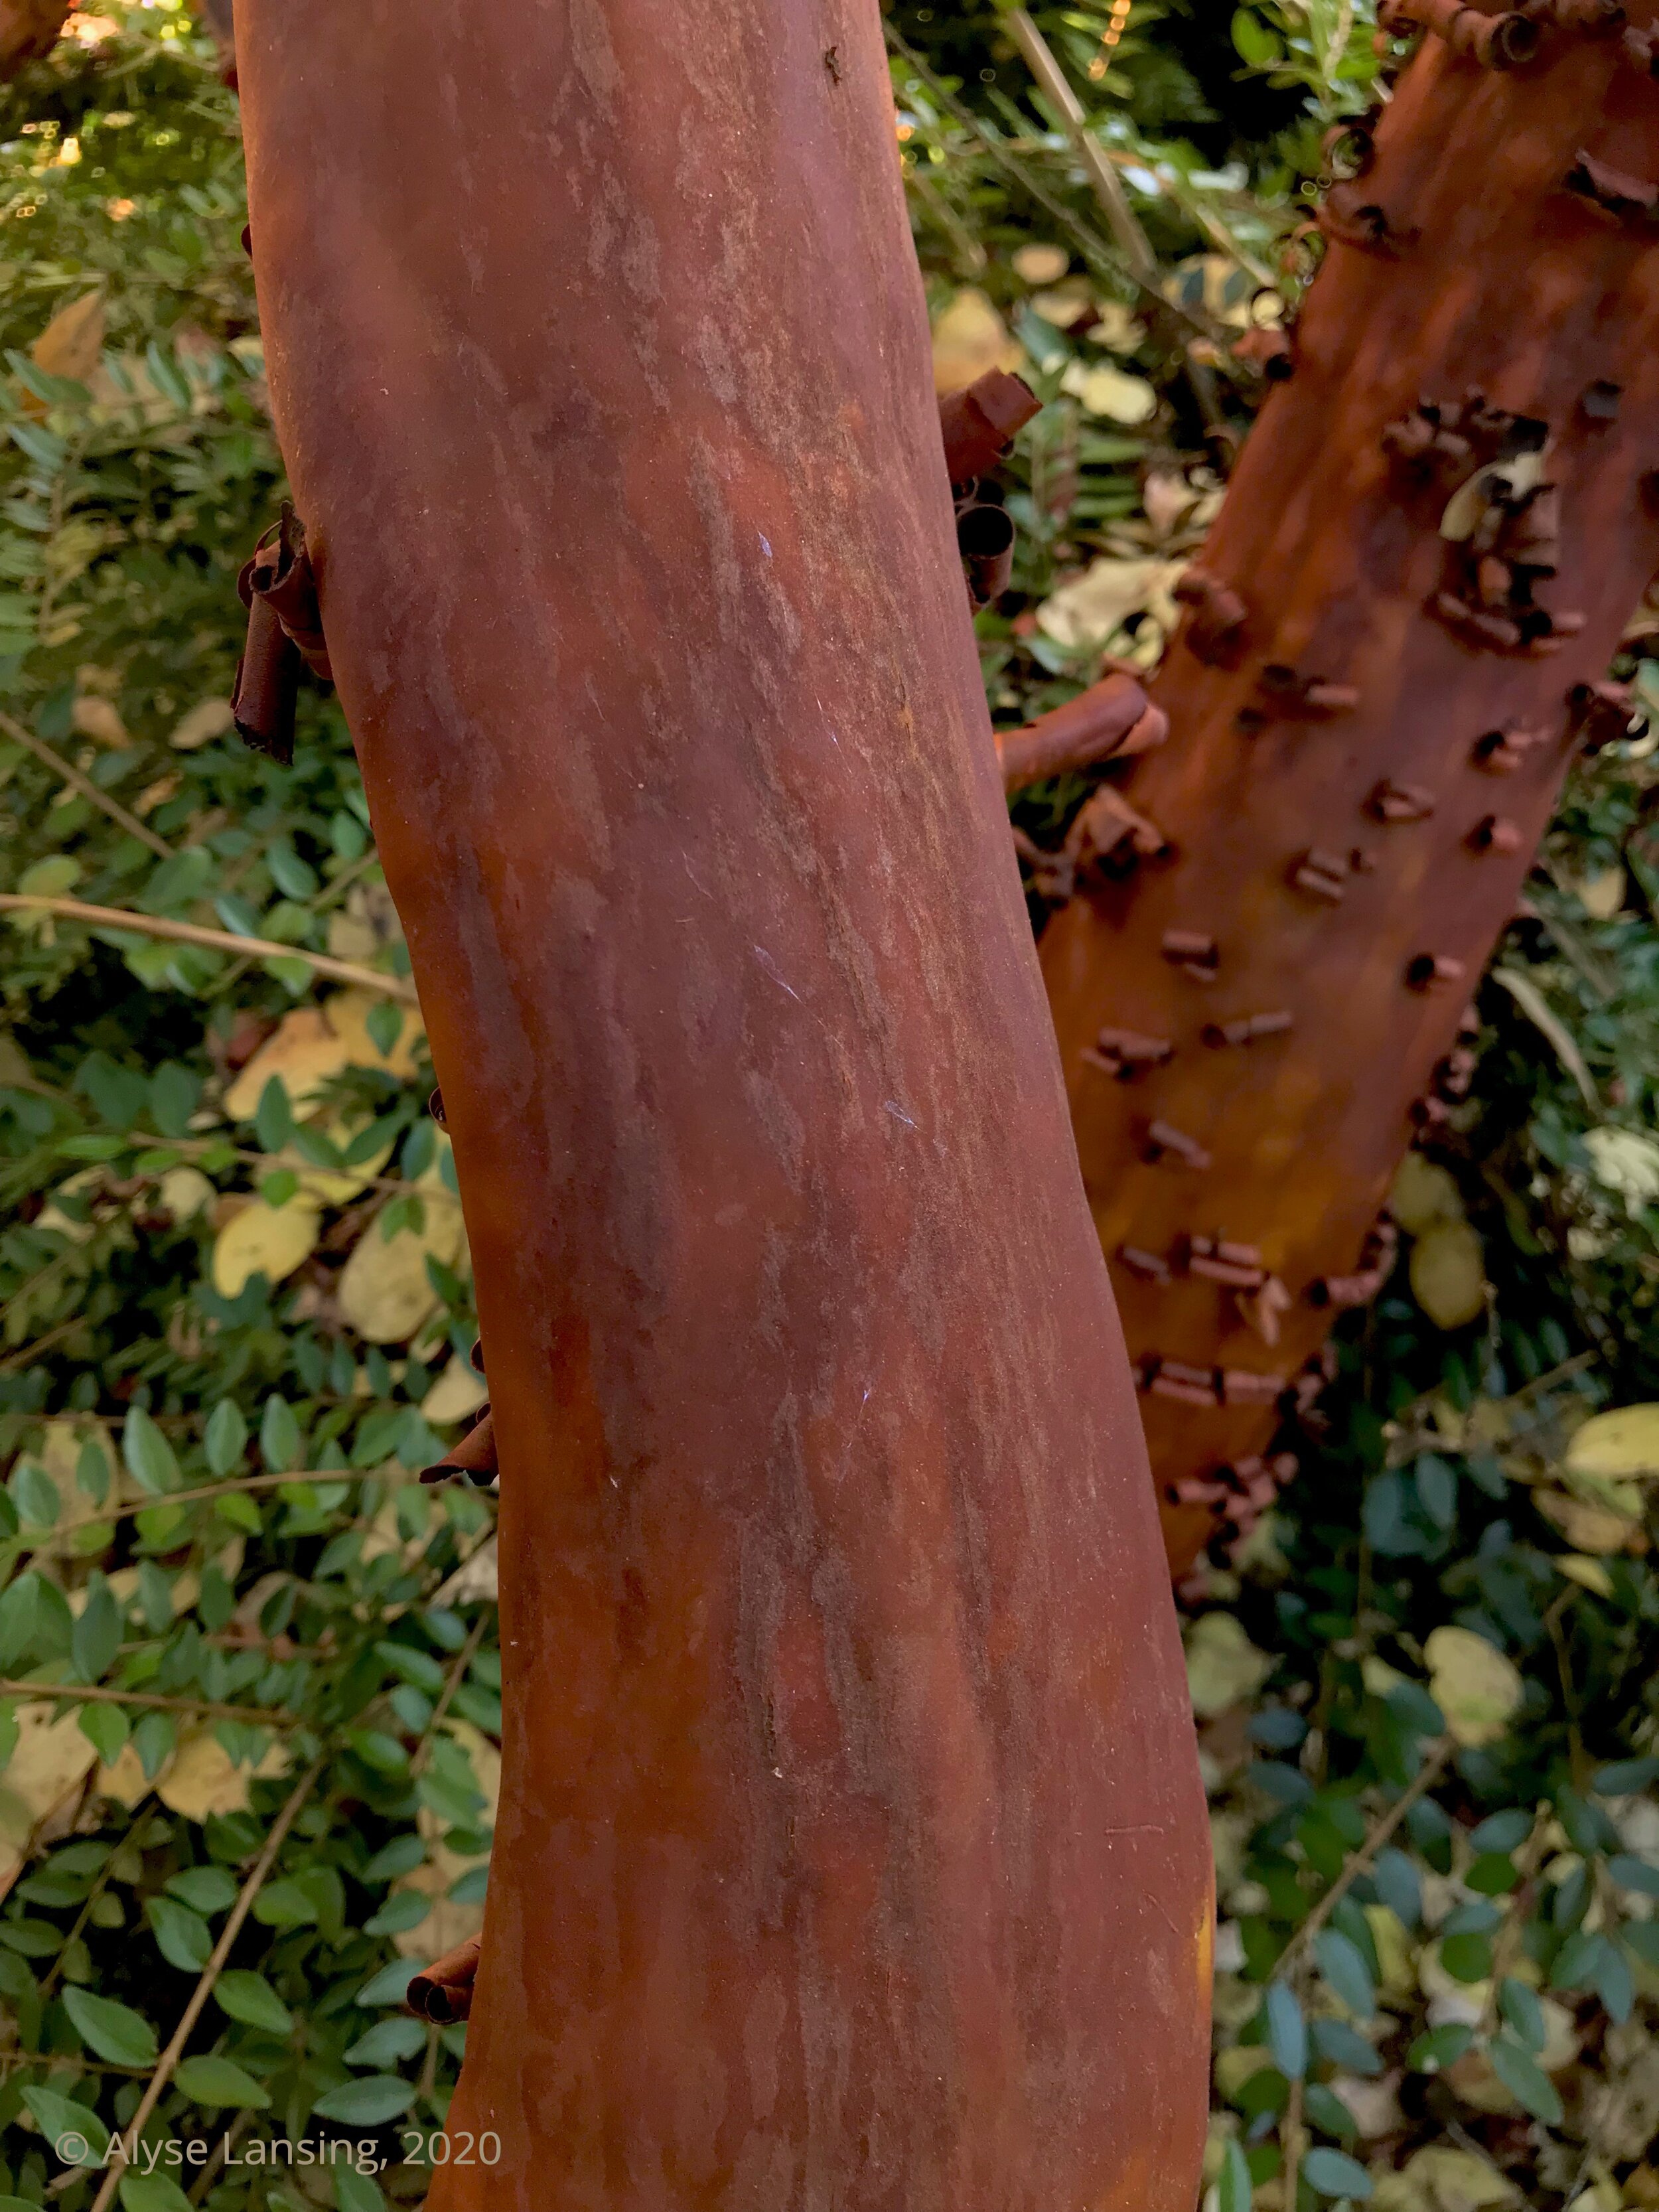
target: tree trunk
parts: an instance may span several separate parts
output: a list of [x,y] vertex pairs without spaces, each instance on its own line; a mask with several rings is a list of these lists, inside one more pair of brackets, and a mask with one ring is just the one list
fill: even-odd
[[0,82],[14,77],[27,64],[49,53],[56,43],[71,9],[72,0],[0,0]]
[[[1379,1287],[1389,1252],[1376,1218],[1398,1159],[1468,1078],[1456,1041],[1469,997],[1515,901],[1577,742],[1623,726],[1616,703],[1593,690],[1659,556],[1659,85],[1653,79],[1652,0],[1599,35],[1547,22],[1530,64],[1500,71],[1464,51],[1487,18],[1436,6],[1454,36],[1428,36],[1376,132],[1373,158],[1325,207],[1328,254],[1298,319],[1292,379],[1266,402],[1189,591],[1194,604],[1154,692],[1174,734],[1134,775],[1133,799],[1169,840],[1164,856],[1075,900],[1051,921],[1042,947],[1088,1190],[1123,1309],[1173,1561],[1188,1562],[1226,1516],[1243,1526],[1273,1490],[1274,1469],[1259,1465],[1285,1404],[1310,1392],[1333,1315]],[[1498,34],[1527,49],[1538,26],[1506,17]]]
[[505,1775],[469,2050],[450,2127],[499,2136],[501,2163],[440,2174],[432,2212],[473,2207],[1190,2208],[1204,2127],[1211,1872],[1178,1650],[1132,1393],[1077,1170],[968,624],[873,0],[560,0],[466,11],[432,0],[238,0],[254,254],[275,407],[387,876],[409,933],[471,1237],[501,1470]]

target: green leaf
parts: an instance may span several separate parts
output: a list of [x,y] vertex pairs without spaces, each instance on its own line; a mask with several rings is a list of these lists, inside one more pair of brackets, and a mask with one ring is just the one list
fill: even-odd
[[427,2025],[422,2021],[404,2017],[394,2017],[377,2022],[344,2054],[347,2064],[360,2068],[382,2069],[410,2058],[424,2049],[427,2038]]
[[134,2067],[154,2066],[158,2055],[157,2039],[149,2023],[127,2005],[71,1985],[64,1990],[64,2006],[83,2043],[99,2057],[116,2064]]
[[179,1486],[179,1471],[176,1457],[156,1424],[142,1407],[131,1407],[124,1425],[122,1444],[124,1462],[139,1487],[154,1497]]
[[227,1869],[213,1866],[200,1866],[183,1870],[169,1877],[164,1886],[167,1893],[204,1916],[226,1910],[235,1899],[239,1887]]
[[341,2165],[331,2169],[338,2212],[385,2212],[386,2200],[376,2183],[356,2166]]
[[285,1928],[313,1923],[319,1917],[316,1900],[296,1877],[291,1877],[266,1885],[256,1899],[252,1908],[253,1917],[264,1925]]
[[220,1976],[212,1990],[215,2001],[230,2018],[286,2039],[294,2031],[294,2016],[264,1976],[251,1969],[228,1969]]
[[1253,69],[1270,69],[1282,63],[1285,58],[1284,45],[1273,30],[1251,9],[1239,8],[1233,15],[1231,27],[1232,44],[1241,58]]
[[7,1487],[17,1507],[21,1522],[39,1528],[50,1528],[56,1523],[62,1508],[62,1501],[56,1486],[44,1468],[32,1460],[26,1458],[20,1460],[10,1478]]
[[143,2173],[130,2170],[123,2175],[119,2188],[119,2201],[124,2212],[191,2212],[190,2203],[179,2184],[162,2172]]
[[285,1400],[274,1393],[267,1399],[261,1420],[260,1449],[266,1468],[272,1473],[288,1472],[297,1466],[301,1459],[301,1431],[294,1413]]
[[1364,2202],[1372,2196],[1375,2186],[1364,2168],[1346,2154],[1322,2146],[1308,2151],[1302,2163],[1302,2176],[1318,2194],[1329,2198],[1346,2197],[1354,2202]]
[[1414,2039],[1408,2053],[1407,2063],[1412,2070],[1431,2075],[1437,2074],[1452,2065],[1468,2051],[1474,2040],[1474,2030],[1463,2023],[1451,2022],[1442,2025]]
[[1329,1987],[1358,2018],[1370,2019],[1376,2009],[1375,1990],[1368,1967],[1357,1946],[1341,1932],[1328,1927],[1315,1938],[1314,1949],[1319,1969]]
[[1530,1987],[1513,1977],[1505,1976],[1499,1984],[1499,2002],[1502,2014],[1524,2046],[1535,2056],[1544,2049],[1547,2039],[1547,2027],[1538,1998]]
[[1606,1796],[1622,1796],[1636,1794],[1649,1788],[1659,1779],[1659,1754],[1608,1765],[1599,1771],[1592,1785],[1596,1794]]
[[371,2075],[343,2083],[318,2100],[313,2110],[319,2115],[355,2127],[377,2127],[408,2110],[416,2095],[413,2085],[391,2075]]
[[1659,1869],[1632,1854],[1619,1852],[1607,1860],[1607,1873],[1618,1886],[1651,1896],[1659,1897]]
[[1542,2072],[1534,2057],[1516,2042],[1500,2033],[1489,2046],[1489,2056],[1497,2075],[1527,2112],[1547,2126],[1559,2126],[1564,2116],[1561,2100],[1549,2078]]
[[1491,1972],[1492,1955],[1491,1938],[1483,1933],[1460,1932],[1443,1938],[1440,1947],[1441,1961],[1450,1976],[1462,1983],[1472,1984],[1486,1978]]
[[256,1109],[255,1127],[260,1148],[267,1153],[279,1153],[293,1139],[295,1127],[293,1113],[285,1086],[280,1076],[272,1075],[264,1085]]
[[71,1637],[71,1654],[77,1674],[86,1683],[98,1683],[112,1666],[119,1650],[123,1627],[122,1613],[101,1573],[94,1575]]
[[1269,1984],[1263,2001],[1267,2043],[1276,2065],[1289,2081],[1299,2080],[1306,2071],[1308,2054],[1306,2027],[1302,2008],[1294,1993],[1285,1983],[1276,1981]]
[[183,2060],[173,2076],[179,2088],[195,2103],[213,2107],[264,2107],[270,2103],[269,2093],[237,2063],[221,2055],[201,2055]]
[[399,1958],[390,1962],[360,1988],[354,2001],[359,2008],[368,2009],[403,2004],[409,1983],[421,1969],[420,1962]]
[[246,1420],[234,1401],[222,1398],[210,1413],[205,1428],[204,1443],[210,1468],[215,1477],[228,1477],[241,1459],[246,1445],[248,1432]]
[[207,1924],[195,1911],[163,1895],[147,1899],[145,1911],[159,1948],[168,1963],[181,1971],[198,1974],[207,1965],[214,1944]]
[[[22,2099],[35,2118],[46,2142],[64,2166],[88,2166],[100,2161],[111,2139],[108,2129],[88,2107],[58,2093],[33,2086],[22,2088]],[[85,2148],[76,2148],[74,2139]]]
[[1236,2138],[1229,2137],[1224,2144],[1221,2170],[1217,2181],[1217,2212],[1251,2212],[1254,2193],[1249,2166],[1243,2150]]

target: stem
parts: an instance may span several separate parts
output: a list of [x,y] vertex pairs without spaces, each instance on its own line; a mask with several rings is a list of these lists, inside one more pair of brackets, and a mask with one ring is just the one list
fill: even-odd
[[1413,1807],[1432,1787],[1449,1761],[1456,1747],[1450,1738],[1442,1738],[1426,1756],[1416,1778],[1393,1806],[1372,1825],[1361,1848],[1347,1861],[1341,1875],[1316,1905],[1308,1917],[1291,1936],[1278,1962],[1277,1971],[1282,1972],[1290,1962],[1305,1950],[1337,1905],[1397,1829]]
[[0,892],[0,911],[39,911],[99,927],[118,930],[258,958],[293,958],[307,962],[318,974],[370,988],[383,995],[416,1006],[420,1001],[411,980],[392,976],[307,949],[119,908],[106,908],[68,898]]
[[246,1881],[207,1965],[123,2138],[122,2154],[112,2161],[92,2206],[92,2212],[107,2212],[144,2125],[166,2088],[189,2038],[294,1821],[323,1771],[325,1761],[319,1759],[299,1781],[277,1817],[259,1857]]
[[0,710],[0,732],[29,751],[64,782],[101,811],[125,832],[139,840],[163,860],[173,857],[173,848],[48,744],[9,715]]
[[231,1494],[303,1483],[360,1483],[383,1481],[392,1486],[406,1486],[416,1480],[411,1476],[390,1475],[380,1470],[325,1469],[263,1474],[120,1503],[107,1509],[98,1508],[69,1526],[92,1526],[134,1516],[155,1506],[201,1502]]
[[410,1761],[410,1775],[419,1774],[425,1764],[434,1739],[485,1632],[489,1619],[488,1612],[481,1613],[450,1668],[441,1693]]
[[137,1808],[136,1817],[119,1843],[112,1848],[84,1901],[79,1915],[58,1951],[40,1985],[42,1997],[49,1995],[63,1969],[69,1948],[82,1935],[94,1907],[112,1879],[115,1860],[127,1842],[131,1840],[143,1821],[148,1818],[148,1789]]
[[1303,2145],[1302,2114],[1304,2082],[1300,2075],[1291,2083],[1289,2101],[1279,2130],[1284,2158],[1284,2183],[1281,2200],[1286,2212],[1296,2212]]
[[1158,264],[1109,158],[1086,127],[1085,112],[1042,34],[1024,9],[1014,9],[1003,19],[1042,92],[1060,113],[1066,133],[1084,167],[1115,239],[1138,282],[1152,292],[1160,292]]
[[76,1703],[97,1702],[246,1723],[280,1729],[301,1726],[301,1717],[260,1708],[113,1689],[99,1686],[55,1684],[0,1678],[0,1697],[16,1696],[27,1699],[52,1698]]

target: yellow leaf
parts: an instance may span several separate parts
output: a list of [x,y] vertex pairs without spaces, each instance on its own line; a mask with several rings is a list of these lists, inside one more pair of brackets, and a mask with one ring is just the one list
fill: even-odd
[[1444,1716],[1449,1734],[1461,1746],[1475,1747],[1500,1739],[1522,1701],[1524,1686],[1520,1674],[1508,1658],[1473,1631],[1446,1626],[1431,1632],[1424,1650],[1431,1671],[1430,1692]]
[[1422,1310],[1440,1328],[1449,1331],[1467,1325],[1485,1312],[1486,1288],[1482,1243],[1479,1235],[1468,1222],[1440,1222],[1432,1225],[1417,1238],[1411,1255],[1409,1276],[1413,1294]]
[[1577,1554],[1604,1555],[1632,1548],[1645,1548],[1645,1534],[1639,1518],[1622,1514],[1608,1504],[1551,1488],[1537,1488],[1533,1492],[1534,1504],[1562,1533]]
[[1565,1465],[1574,1474],[1613,1480],[1659,1471],[1659,1403],[1644,1403],[1610,1411],[1593,1417],[1576,1431],[1568,1447]]
[[1062,376],[1062,389],[1077,397],[1088,412],[1128,426],[1147,421],[1157,408],[1157,392],[1149,381],[1104,363],[1089,368],[1080,362],[1073,362]]
[[1613,1127],[1601,1127],[1587,1131],[1583,1140],[1596,1181],[1623,1197],[1631,1213],[1659,1197],[1659,1141],[1640,1132]]
[[1377,1954],[1381,1986],[1385,1993],[1408,1993],[1415,1988],[1412,1942],[1406,1927],[1389,1907],[1379,1903],[1364,1905],[1362,1909]]
[[1103,647],[1131,615],[1147,612],[1166,634],[1175,627],[1176,611],[1171,587],[1188,563],[1152,559],[1116,559],[1103,556],[1093,561],[1086,571],[1061,586],[1038,609],[1038,626],[1056,642],[1069,648]]
[[110,700],[94,696],[83,696],[74,700],[71,714],[72,728],[78,733],[113,750],[123,749],[131,742],[120,714]]
[[151,1785],[143,1771],[142,1759],[135,1746],[129,1741],[112,1764],[100,1766],[94,1786],[99,1795],[112,1799],[131,1810],[149,1791]]
[[[298,1175],[302,1196],[323,1207],[344,1206],[367,1188],[388,1161],[392,1147],[390,1141],[351,1167],[339,1170],[319,1167],[306,1159],[297,1146],[286,1146],[275,1158],[283,1165],[293,1169]],[[343,1152],[367,1124],[341,1121],[313,1124]]]
[[1626,889],[1626,870],[1617,863],[1589,877],[1577,879],[1573,885],[1585,909],[1594,918],[1607,921],[1620,913],[1624,905]]
[[1520,2204],[1522,2192],[1490,2161],[1474,2152],[1448,2145],[1434,2144],[1415,2153],[1399,2174],[1381,2178],[1373,2203],[1385,2212],[1404,2211],[1408,2204],[1412,2212],[1498,2212],[1498,2208]]
[[297,1197],[279,1208],[258,1200],[241,1209],[218,1231],[212,1253],[211,1274],[215,1288],[226,1298],[236,1297],[255,1273],[263,1273],[272,1287],[284,1280],[300,1267],[315,1248],[321,1230],[319,1209]]
[[1415,1151],[1407,1154],[1395,1176],[1387,1201],[1389,1212],[1403,1231],[1418,1237],[1438,1222],[1463,1220],[1465,1210],[1459,1186],[1449,1170]]
[[933,331],[933,358],[935,390],[941,394],[958,390],[992,368],[1017,372],[1025,361],[1024,353],[984,292],[967,286],[957,291],[935,321]]
[[414,1072],[417,1042],[422,1034],[416,1019],[406,1012],[391,1054],[382,1054],[368,1033],[368,1014],[385,1000],[366,987],[339,992],[319,1006],[309,1006],[294,1009],[242,1069],[226,1093],[223,1109],[231,1120],[252,1119],[267,1080],[279,1076],[296,1114],[318,1101],[325,1085],[349,1066],[373,1067],[404,1079]]
[[342,1317],[367,1342],[380,1344],[407,1341],[439,1302],[426,1270],[428,1255],[453,1266],[464,1242],[460,1209],[456,1200],[441,1192],[423,1192],[426,1223],[420,1232],[403,1227],[388,1242],[380,1233],[378,1216],[361,1237],[339,1278],[336,1296]]
[[489,1395],[489,1385],[465,1361],[454,1357],[446,1365],[421,1402],[422,1416],[430,1423],[440,1427],[465,1419],[483,1404]]
[[234,1765],[214,1734],[204,1731],[184,1735],[173,1757],[157,1782],[155,1793],[170,1809],[198,1823],[213,1815],[226,1816],[246,1809],[252,1779],[282,1774],[289,1765],[282,1745],[273,1743],[256,1768]]
[[1254,1646],[1238,1620],[1229,1613],[1216,1610],[1201,1617],[1187,1633],[1186,1656],[1190,1695],[1194,1713],[1201,1718],[1216,1715],[1251,1695],[1267,1678],[1274,1663],[1270,1656]]
[[5,1895],[25,1863],[29,1840],[36,1827],[77,1795],[97,1756],[72,1711],[55,1700],[27,1703],[15,1709],[19,1738],[0,1779],[0,1898]]
[[206,1176],[195,1167],[182,1165],[168,1170],[161,1178],[157,1191],[160,1206],[176,1226],[182,1226],[212,1205],[216,1195],[215,1187]]
[[51,319],[30,349],[30,356],[36,367],[49,374],[86,383],[100,363],[104,340],[105,321],[101,293],[94,290],[64,307]]
[[168,741],[175,750],[188,750],[198,749],[216,738],[228,734],[235,725],[228,701],[218,698],[206,699],[187,711],[174,726]]
[[1070,256],[1066,250],[1051,244],[1031,242],[1019,247],[1012,257],[1012,268],[1022,282],[1032,287],[1056,284],[1065,275],[1070,265]]
[[1568,1553],[1557,1556],[1555,1565],[1564,1576],[1597,1595],[1611,1599],[1614,1593],[1614,1586],[1608,1571],[1600,1559],[1577,1553]]

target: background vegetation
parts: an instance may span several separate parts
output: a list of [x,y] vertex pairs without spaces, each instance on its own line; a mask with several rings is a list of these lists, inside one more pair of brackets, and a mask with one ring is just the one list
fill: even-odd
[[[488,1494],[412,1480],[477,1401],[469,1267],[406,970],[337,706],[308,689],[291,769],[244,752],[224,711],[240,639],[234,573],[281,498],[247,263],[235,105],[179,0],[109,6],[0,99],[0,886],[127,913],[125,928],[30,907],[5,913],[0,1064],[0,2207],[104,2204],[114,2177],[52,2154],[65,2130],[202,2144],[200,2161],[118,2180],[125,2212],[417,2202],[465,2039],[399,2012],[410,1968],[477,1926],[487,1864],[500,1713]],[[1388,1294],[1345,1328],[1339,1380],[1277,1516],[1188,1588],[1188,1639],[1221,1891],[1210,2172],[1218,2209],[1366,2202],[1406,2212],[1659,2204],[1659,1813],[1652,1482],[1659,1464],[1659,1143],[1652,1133],[1659,1022],[1659,741],[1638,730],[1577,776],[1480,1000],[1479,1077],[1395,1194],[1408,1248]],[[1234,342],[1294,304],[1325,130],[1375,94],[1370,11],[1346,0],[1265,0],[1246,8],[1094,1],[1038,14],[1159,261],[1142,286],[994,7],[891,9],[897,136],[945,379],[1016,358],[1049,404],[1022,440],[1007,494],[1023,529],[1016,590],[978,623],[993,711],[1009,723],[1069,696],[1110,650],[1151,666],[1262,384]],[[1024,798],[1034,920],[1045,911],[1042,860],[1087,790],[1080,779]],[[380,2170],[273,2168],[258,2152],[300,2134],[337,2137]],[[1658,611],[1637,623],[1620,670],[1659,709]],[[246,951],[153,933],[173,924],[247,941]]]

